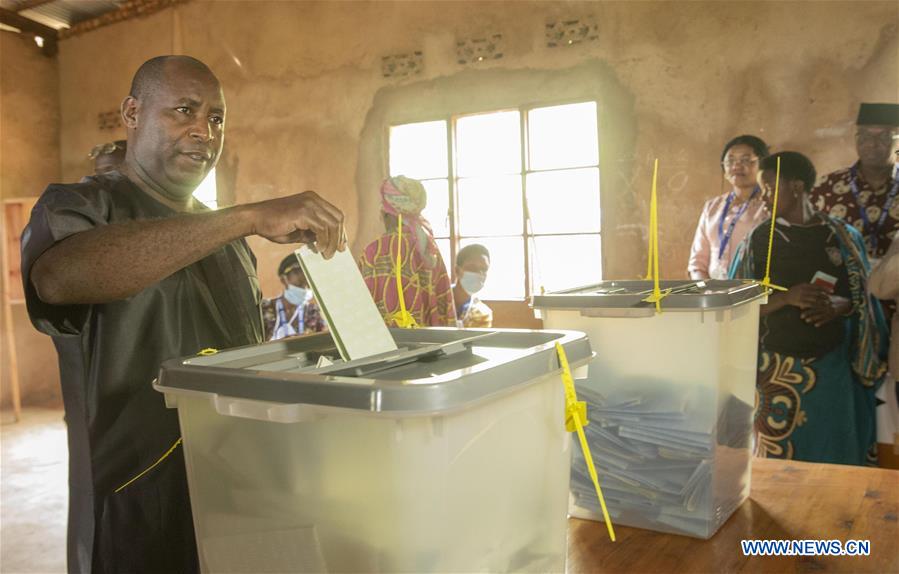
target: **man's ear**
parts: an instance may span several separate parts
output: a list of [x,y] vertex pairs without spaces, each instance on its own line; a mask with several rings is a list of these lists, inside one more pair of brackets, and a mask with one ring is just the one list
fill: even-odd
[[137,99],[130,95],[122,101],[120,110],[123,123],[127,129],[137,129],[140,103]]
[[790,180],[789,183],[789,187],[792,194],[797,195],[806,191],[804,182],[800,180]]

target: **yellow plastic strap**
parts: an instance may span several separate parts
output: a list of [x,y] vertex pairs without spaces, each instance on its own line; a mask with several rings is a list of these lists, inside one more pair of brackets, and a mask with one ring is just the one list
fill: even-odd
[[576,391],[573,379],[564,349],[560,343],[556,342],[555,346],[561,367],[566,403],[566,429],[569,433],[576,430],[588,469],[589,474],[594,485],[601,507],[610,538],[614,543],[616,539],[613,527],[600,486],[596,470],[584,432],[583,427],[588,424],[587,417],[586,403],[577,401]]
[[657,314],[661,312],[661,300],[669,294],[671,290],[661,291],[659,281],[658,256],[658,212],[657,189],[658,159],[655,159],[652,184],[650,208],[649,251],[647,261],[647,272],[646,279],[653,279],[653,293],[644,299],[643,301],[655,304]]
[[585,401],[575,401],[566,412],[566,430],[569,432],[575,432],[577,429],[577,421],[580,421],[581,425],[586,426],[588,425],[586,403]]
[[650,211],[649,242],[647,252],[647,270],[644,279],[650,281],[653,277],[653,261],[655,253],[655,234],[657,230],[654,224],[656,214],[654,209],[655,203],[655,192],[656,174],[654,170],[652,193],[651,191]]
[[396,325],[401,328],[417,328],[418,326],[413,316],[408,311],[405,304],[401,275],[402,257],[402,214],[398,212],[398,246],[395,267],[395,277],[398,299],[400,308],[398,312],[393,314],[391,318]]
[[203,348],[198,354],[198,355],[205,356],[213,355],[218,353],[218,350],[214,348]]
[[182,442],[182,438],[180,436],[166,453],[161,456],[157,461],[140,473],[122,485],[115,489],[116,494],[131,484],[139,479],[158,465],[170,455]]
[[779,190],[780,168],[780,157],[778,157],[776,167],[776,175],[774,199],[773,203],[767,255],[766,262],[766,269],[765,276],[761,283],[765,287],[773,290],[788,291],[783,287],[775,285],[770,282],[770,269],[775,227],[778,200]]

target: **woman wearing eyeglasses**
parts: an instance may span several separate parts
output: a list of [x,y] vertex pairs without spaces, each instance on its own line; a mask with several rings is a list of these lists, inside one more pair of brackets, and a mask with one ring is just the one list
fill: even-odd
[[725,179],[732,186],[728,192],[709,199],[704,205],[694,237],[688,267],[688,273],[692,279],[727,279],[728,269],[738,246],[757,225],[767,218],[767,212],[756,180],[759,162],[769,154],[768,146],[760,138],[750,135],[741,135],[730,140],[725,146],[721,155],[721,163]]

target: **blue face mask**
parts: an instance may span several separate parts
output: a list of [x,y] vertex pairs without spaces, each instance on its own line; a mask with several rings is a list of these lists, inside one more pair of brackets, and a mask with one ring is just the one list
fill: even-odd
[[459,281],[462,287],[469,295],[473,295],[482,290],[486,280],[486,275],[479,273],[468,271],[464,271]]
[[288,285],[284,292],[285,299],[293,305],[298,306],[306,302],[308,295],[308,290],[303,288],[292,285]]

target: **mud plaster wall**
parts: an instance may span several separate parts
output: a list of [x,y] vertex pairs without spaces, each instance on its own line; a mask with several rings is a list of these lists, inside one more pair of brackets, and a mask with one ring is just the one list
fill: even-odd
[[[58,61],[42,55],[31,38],[0,30],[0,198],[7,200],[38,195],[49,182],[60,178],[59,130],[59,92]],[[58,404],[61,400],[55,351],[50,339],[36,332],[31,326],[23,305],[17,304],[12,307],[14,338],[18,361],[19,378],[23,404]],[[0,305],[0,405],[9,405],[11,400],[9,340],[5,327],[5,306]],[[0,235],[6,238],[7,230],[5,219]],[[0,281],[0,300],[2,302],[4,285]]]
[[[139,63],[161,53],[186,53],[206,61],[222,80],[228,102],[227,139],[218,175],[224,203],[253,201],[313,188],[347,212],[350,237],[356,252],[379,232],[376,198],[377,183],[386,172],[382,123],[400,116],[392,105],[402,101],[408,120],[459,102],[459,94],[470,88],[469,105],[490,104],[526,94],[533,103],[550,94],[595,94],[600,100],[604,271],[607,278],[635,277],[645,269],[645,223],[653,157],[661,159],[660,198],[661,269],[663,277],[684,277],[691,237],[703,200],[725,190],[718,161],[722,144],[737,133],[758,133],[776,149],[797,149],[811,156],[822,173],[853,161],[852,124],[859,102],[899,100],[899,6],[894,2],[321,2],[193,2],[144,18],[117,24],[61,42],[59,57],[62,179],[74,182],[90,169],[84,154],[92,145],[124,134],[98,130],[96,114],[117,108]],[[469,67],[457,64],[456,41],[502,33],[505,57]],[[546,47],[545,24],[572,18],[596,24],[597,40],[555,48]],[[274,269],[288,249],[253,238],[263,289],[270,296],[279,291]],[[382,56],[422,51],[422,73],[404,78],[384,78],[381,69]]]
[[[64,41],[60,49],[61,126],[63,178],[74,181],[85,172],[84,150],[101,138],[96,126],[97,112],[117,107],[138,64],[148,57],[174,51],[193,55],[209,63],[224,83],[228,105],[226,150],[219,176],[226,201],[250,201],[316,188],[347,212],[351,240],[356,251],[379,232],[375,186],[386,170],[383,147],[366,139],[367,129],[376,135],[391,118],[390,100],[402,99],[409,119],[456,103],[442,96],[470,86],[470,106],[501,102],[526,90],[531,102],[558,92],[596,94],[601,104],[602,176],[605,274],[607,278],[631,277],[642,271],[651,159],[661,158],[661,269],[665,277],[682,277],[695,222],[703,200],[724,190],[718,160],[722,143],[740,132],[759,134],[777,149],[794,148],[810,154],[822,173],[853,161],[852,122],[859,101],[896,101],[899,42],[899,9],[895,2],[798,2],[788,3],[674,2],[526,3],[384,2],[192,2],[143,19],[125,22]],[[503,34],[504,58],[470,68],[457,64],[456,40]],[[597,24],[597,40],[556,48],[546,47],[545,24],[572,18]],[[382,56],[422,51],[423,72],[406,78],[382,77]],[[268,295],[279,290],[272,270],[287,249],[254,239],[263,287]],[[552,85],[553,71],[567,71],[564,90]]]

